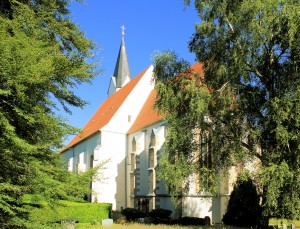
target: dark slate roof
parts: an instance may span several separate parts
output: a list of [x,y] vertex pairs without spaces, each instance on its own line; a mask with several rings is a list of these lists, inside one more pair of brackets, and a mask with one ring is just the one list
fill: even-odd
[[124,34],[122,34],[122,39],[120,47],[116,64],[113,76],[115,77],[116,81],[116,88],[121,88],[123,85],[124,87],[124,82],[129,75],[129,79],[131,80],[131,76],[128,62],[125,45],[124,38]]

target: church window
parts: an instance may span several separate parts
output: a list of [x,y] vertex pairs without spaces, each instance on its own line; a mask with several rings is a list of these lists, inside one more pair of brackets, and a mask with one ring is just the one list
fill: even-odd
[[[211,140],[208,132],[203,132],[200,134],[200,138],[199,140],[200,144],[199,151],[199,159],[200,167],[208,169],[207,171],[212,168],[212,157]],[[207,172],[203,174],[199,173],[200,179],[199,181],[203,184],[207,183],[205,184],[209,187],[210,186],[209,175]]]
[[131,171],[133,172],[135,170],[136,158],[136,153],[135,155],[136,149],[136,140],[137,139],[133,138],[132,143],[132,151],[130,157]]
[[79,164],[80,162],[80,154],[78,154],[76,158],[76,164]]
[[200,165],[209,168],[213,167],[212,166],[212,159],[211,150],[209,134],[207,133],[201,133],[200,136],[200,146],[199,153]]
[[137,203],[138,209],[139,210],[143,212],[148,213],[149,211],[149,199],[147,198],[140,198]]
[[156,144],[156,137],[153,131],[152,131],[150,139],[150,147],[154,147]]
[[93,168],[94,155],[92,154],[90,157],[90,167]]
[[73,158],[70,158],[68,161],[68,171],[73,172]]
[[149,168],[154,168],[155,166],[155,155],[154,150],[155,149],[151,148],[149,150],[149,157],[148,164]]
[[148,190],[149,194],[153,194],[154,188],[154,184],[153,186],[154,180],[154,172],[153,170],[149,170],[148,173]]
[[133,138],[132,143],[132,152],[135,152],[136,150],[136,142],[135,138]]
[[86,161],[85,154],[84,152],[83,152],[78,155],[79,159],[78,157],[78,163],[81,164],[85,164]]
[[134,174],[130,174],[130,195],[133,196],[134,196],[135,192],[135,175]]
[[136,161],[136,157],[134,153],[132,153],[131,156],[131,171],[134,172],[135,168]]

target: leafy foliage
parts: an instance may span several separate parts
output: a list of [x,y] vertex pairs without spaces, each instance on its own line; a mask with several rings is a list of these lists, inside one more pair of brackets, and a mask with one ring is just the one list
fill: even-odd
[[64,201],[60,201],[59,205],[54,209],[46,205],[40,205],[40,207],[32,209],[31,213],[29,218],[31,223],[34,224],[40,225],[40,227],[48,225],[49,226],[54,223],[59,222],[62,220],[74,220],[81,223],[91,223],[93,220],[100,221],[103,219],[109,218],[111,210],[111,204],[95,203],[85,203]]
[[125,216],[127,220],[138,220],[136,219],[142,218],[146,216],[146,213],[143,212],[137,209],[133,208],[124,208],[126,209],[122,209],[121,214]]
[[[173,53],[168,51],[154,57],[156,84],[158,96],[156,105],[168,121],[168,131],[165,160],[160,169],[162,178],[166,180],[167,186],[182,189],[182,184],[174,184],[192,177],[196,171],[208,174],[207,182],[200,181],[201,190],[218,191],[213,188],[222,178],[229,166],[238,164],[243,165],[248,161],[254,160],[258,163],[256,179],[262,198],[263,213],[266,217],[274,216],[291,219],[300,217],[300,167],[300,102],[300,79],[299,75],[300,59],[299,49],[300,37],[299,4],[293,0],[220,1],[214,0],[205,1],[195,0],[194,5],[200,18],[200,23],[195,26],[196,31],[189,45],[190,51],[195,53],[198,61],[202,63],[204,67],[205,77],[195,77],[193,81],[185,71],[189,66],[185,61],[180,59]],[[208,143],[213,151],[211,156],[213,164],[194,161],[195,153],[200,151],[202,145],[193,139],[198,139],[199,133],[195,130],[200,130],[208,135],[209,139]],[[170,168],[175,167],[176,163],[181,167],[179,172],[175,174],[181,178],[171,180]],[[190,0],[184,3],[190,5]]]
[[0,98],[0,185],[0,222],[1,228],[18,227],[25,228],[28,212],[22,205],[20,200],[24,194],[43,194],[47,200],[53,200],[66,196],[66,186],[60,183],[71,177],[61,168],[58,155],[52,153],[61,147],[62,137],[76,130],[66,124],[65,120],[55,115],[54,109],[59,109],[58,102],[68,112],[67,105],[83,107],[86,103],[73,93],[72,89],[81,83],[88,82],[97,73],[93,70],[96,64],[88,64],[85,59],[93,56],[91,52],[94,46],[68,17],[69,12],[67,8],[70,1],[63,0],[49,1],[51,0],[35,1],[2,0],[0,4]]
[[172,212],[172,211],[167,209],[157,208],[158,209],[154,209],[150,212],[149,213],[150,216],[156,218],[160,218],[165,219],[169,218]]
[[204,225],[202,226],[206,225],[206,220],[203,218],[193,217],[189,217],[185,216],[187,217],[182,217],[179,221],[181,225],[188,226],[192,225],[197,226]]
[[259,196],[257,192],[256,188],[252,181],[252,180],[247,172],[239,174],[237,181],[231,194],[226,214],[223,216],[223,220],[224,224],[229,225],[241,227],[249,227],[254,228],[260,226],[262,218],[262,212],[261,207],[259,203]]
[[[207,122],[205,121],[208,107],[207,105],[211,96],[208,92],[208,88],[203,85],[203,77],[189,67],[188,63],[182,60],[179,60],[175,53],[171,52],[159,53],[154,57],[155,67],[154,71],[156,84],[155,86],[159,95],[156,101],[156,106],[161,114],[164,115],[168,122],[168,131],[166,139],[166,152],[162,154],[160,161],[160,169],[159,177],[163,179],[169,188],[170,193],[175,197],[182,194],[182,192],[187,192],[189,188],[188,182],[190,175],[201,170],[201,175],[211,181],[213,181],[212,177],[216,175],[216,170],[214,166],[218,166],[218,163],[210,164],[206,156],[201,156],[197,153],[202,143],[198,141],[200,134],[197,130],[204,125],[208,126]],[[205,182],[207,189],[214,191],[217,183]],[[173,182],[174,175],[176,178],[176,182]],[[207,146],[208,142],[204,144]]]

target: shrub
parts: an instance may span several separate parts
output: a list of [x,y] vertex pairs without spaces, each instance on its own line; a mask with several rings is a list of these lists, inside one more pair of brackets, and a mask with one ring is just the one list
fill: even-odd
[[204,218],[192,217],[182,217],[180,221],[180,224],[185,225],[195,225],[193,226],[201,225],[205,225],[205,220]]
[[160,218],[164,219],[169,218],[172,212],[171,210],[159,208],[157,209],[152,210],[149,214],[150,216],[156,218]]
[[227,209],[227,211],[224,216],[223,219],[224,224],[229,225],[243,227],[254,227],[260,224],[261,218],[261,212],[262,214],[261,208],[259,204],[259,197],[257,193],[256,188],[251,179],[248,172],[239,175],[237,181],[231,194]]
[[109,218],[111,210],[111,204],[97,203],[81,203],[75,202],[61,201],[61,205],[54,208],[42,203],[40,208],[32,208],[30,212],[30,221],[41,224],[41,225],[45,225],[57,222],[59,223],[63,220],[69,220],[73,219],[77,222],[84,223],[89,223],[93,221],[101,221],[102,219]]
[[145,213],[137,209],[133,208],[126,208],[122,210],[121,213],[125,216],[127,220],[135,220],[139,218],[143,218],[147,215]]

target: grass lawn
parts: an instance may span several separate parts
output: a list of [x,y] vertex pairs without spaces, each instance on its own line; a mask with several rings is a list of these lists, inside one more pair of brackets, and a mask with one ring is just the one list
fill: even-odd
[[[175,226],[157,225],[152,225],[134,224],[123,224],[125,225],[118,224],[114,224],[111,226],[94,225],[80,224],[76,224],[76,229],[100,229],[104,228],[119,229],[158,229],[169,229],[174,228],[176,229],[183,228],[183,227]],[[184,227],[186,229],[196,229],[196,227]]]
[[[187,229],[202,229],[200,228],[207,229],[216,229],[225,228],[221,226],[212,227],[214,226],[186,226],[166,225],[149,225],[133,223],[131,224],[114,224],[111,226],[94,225],[88,224],[82,224],[78,223],[80,224],[76,224],[75,228],[78,229],[109,229],[107,228],[112,229],[182,229],[180,228]],[[238,229],[235,227],[226,227],[228,229]]]
[[300,228],[300,220],[294,220],[278,219],[272,218],[271,220],[270,218],[269,224],[281,225],[281,223],[284,224],[289,225],[293,224],[297,227],[295,228]]
[[[224,229],[225,227],[219,226],[190,226],[186,226],[166,225],[149,225],[133,223],[129,224],[114,224],[111,226],[93,225],[86,223],[79,223],[74,227],[77,229],[103,229],[107,228],[114,229],[181,229],[179,228],[188,229],[202,229],[200,228],[207,229],[220,229],[220,228]],[[297,227],[295,228],[300,228],[300,220],[295,220],[291,221],[282,219],[271,219],[269,224],[273,224],[280,225],[282,221],[282,223],[288,225],[293,224]],[[236,227],[226,227],[226,228],[227,229],[239,229]]]

